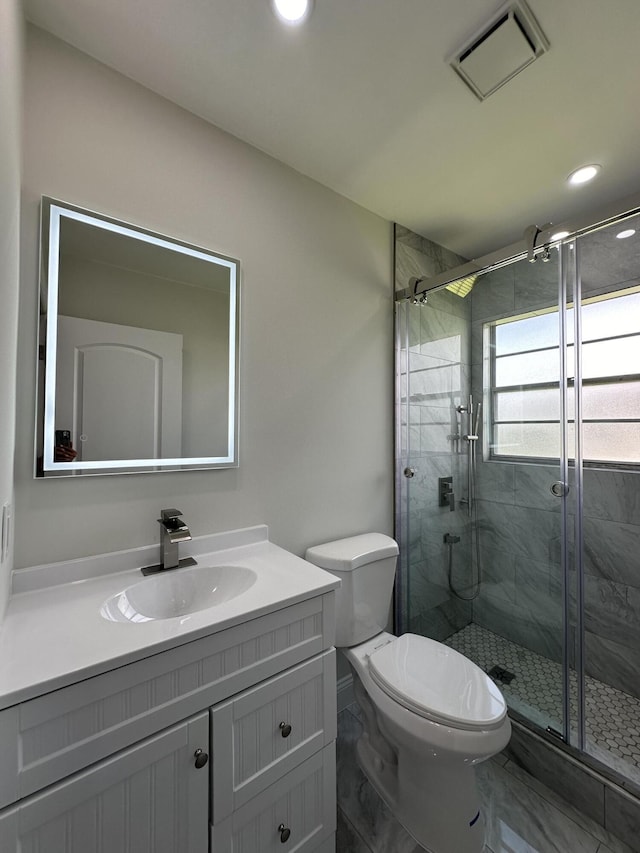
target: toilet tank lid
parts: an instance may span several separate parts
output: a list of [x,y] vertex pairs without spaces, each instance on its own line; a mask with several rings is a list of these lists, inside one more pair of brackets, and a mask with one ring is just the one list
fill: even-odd
[[388,536],[378,533],[369,533],[330,542],[307,549],[305,559],[317,566],[335,572],[343,572],[350,571],[372,562],[398,555],[399,551],[398,545],[395,540]]

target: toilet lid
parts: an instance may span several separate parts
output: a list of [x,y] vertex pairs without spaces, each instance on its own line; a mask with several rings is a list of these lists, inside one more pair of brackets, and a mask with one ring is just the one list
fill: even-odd
[[417,714],[449,726],[467,729],[493,728],[500,724],[506,715],[506,703],[499,689],[480,667],[453,649],[436,641],[413,634],[406,634],[374,651],[369,658],[369,670],[375,682],[398,703]]

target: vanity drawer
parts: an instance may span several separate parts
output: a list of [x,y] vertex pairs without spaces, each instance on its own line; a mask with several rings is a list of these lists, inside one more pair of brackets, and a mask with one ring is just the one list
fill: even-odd
[[214,757],[212,819],[215,824],[241,807],[260,792],[336,738],[336,722],[337,718],[335,650],[333,649],[211,709],[211,746]]
[[228,698],[331,647],[334,635],[333,593],[328,593],[182,645],[58,690],[0,712],[0,734],[6,747],[0,772],[0,808],[39,790],[187,717]]
[[[255,797],[234,813],[211,828],[211,853],[308,853],[323,849],[323,843],[329,843],[336,828],[335,787],[335,744],[332,743],[297,767],[275,784]],[[280,828],[288,829],[290,834],[286,840]]]

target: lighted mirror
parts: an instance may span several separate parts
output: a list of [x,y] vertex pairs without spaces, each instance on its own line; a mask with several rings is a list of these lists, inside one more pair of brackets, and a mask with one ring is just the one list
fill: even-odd
[[54,199],[43,198],[41,224],[41,268],[35,477],[70,476],[229,467],[238,465],[237,436],[239,261]]

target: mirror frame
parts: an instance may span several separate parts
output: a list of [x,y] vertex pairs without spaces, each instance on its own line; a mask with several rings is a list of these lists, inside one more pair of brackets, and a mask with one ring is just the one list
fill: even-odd
[[[48,197],[43,195],[41,204],[40,239],[39,324],[38,328],[36,413],[34,475],[37,480],[59,476],[121,474],[212,469],[238,467],[239,405],[240,301],[240,264],[238,260],[99,213]],[[228,407],[227,454],[222,456],[55,462],[54,457],[58,297],[60,269],[60,222],[65,217],[156,246],[228,268],[230,281],[229,309]]]

